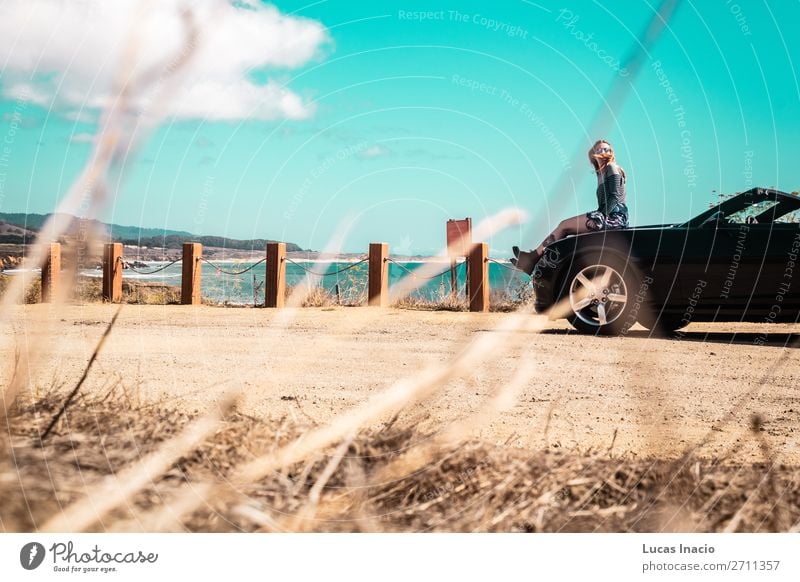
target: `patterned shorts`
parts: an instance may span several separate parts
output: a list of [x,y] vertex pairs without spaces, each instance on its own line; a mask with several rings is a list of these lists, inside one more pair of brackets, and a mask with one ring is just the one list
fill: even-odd
[[607,216],[598,210],[586,213],[587,220],[586,225],[590,231],[600,231],[610,229],[626,228],[628,225],[628,217],[626,213],[612,212]]

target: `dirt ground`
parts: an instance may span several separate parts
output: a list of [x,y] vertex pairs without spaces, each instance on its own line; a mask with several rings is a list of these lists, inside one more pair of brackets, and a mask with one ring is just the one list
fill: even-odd
[[[655,339],[639,328],[620,338],[585,337],[572,332],[565,321],[548,322],[542,333],[517,332],[467,375],[449,383],[444,389],[405,413],[407,418],[435,429],[480,409],[495,389],[510,379],[524,357],[535,365],[535,373],[511,410],[474,429],[475,436],[488,442],[533,449],[606,450],[643,456],[673,457],[701,441],[700,456],[726,457],[738,462],[761,461],[765,455],[748,432],[753,413],[763,417],[763,434],[775,461],[796,466],[800,460],[800,387],[800,365],[794,348],[784,346],[796,338],[797,326],[774,324],[691,324],[679,338]],[[478,335],[494,333],[506,314],[336,307],[276,310],[205,307],[126,305],[82,390],[97,397],[112,390],[138,401],[160,401],[191,413],[212,406],[226,389],[240,387],[244,390],[242,411],[256,416],[301,418],[323,423],[427,365],[446,362]],[[20,306],[11,318],[0,321],[0,354],[5,380],[10,376],[15,350],[29,350],[34,356],[28,389],[37,396],[51,389],[68,390],[75,385],[117,306],[91,304],[54,307],[46,305]],[[766,345],[756,345],[762,333],[769,333]]]

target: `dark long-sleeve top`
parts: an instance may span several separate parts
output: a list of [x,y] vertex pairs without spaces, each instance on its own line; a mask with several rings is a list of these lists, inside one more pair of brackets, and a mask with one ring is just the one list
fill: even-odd
[[625,183],[625,179],[618,165],[612,163],[607,164],[602,173],[598,173],[598,184],[596,193],[598,202],[598,211],[607,216],[613,212],[627,211],[625,204],[626,196]]

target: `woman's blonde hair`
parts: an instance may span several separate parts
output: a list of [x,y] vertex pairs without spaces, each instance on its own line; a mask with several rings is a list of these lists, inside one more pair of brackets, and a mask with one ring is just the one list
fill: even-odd
[[[613,147],[606,139],[600,139],[595,142],[588,152],[589,161],[594,168],[596,172],[600,172],[610,163],[616,163]],[[608,144],[610,151],[602,153],[595,153],[595,149],[601,144]],[[627,177],[623,168],[617,164],[621,172],[624,180]]]

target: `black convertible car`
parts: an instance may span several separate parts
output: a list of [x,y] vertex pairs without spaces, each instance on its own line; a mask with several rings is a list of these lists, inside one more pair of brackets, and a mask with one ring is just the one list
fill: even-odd
[[800,238],[800,198],[773,189],[753,188],[721,203],[682,224],[634,227],[567,237],[549,245],[532,273],[536,310],[555,318],[566,317],[579,331],[595,334],[622,334],[637,321],[648,329],[659,332],[675,331],[695,321],[733,321],[796,322],[800,313]]

